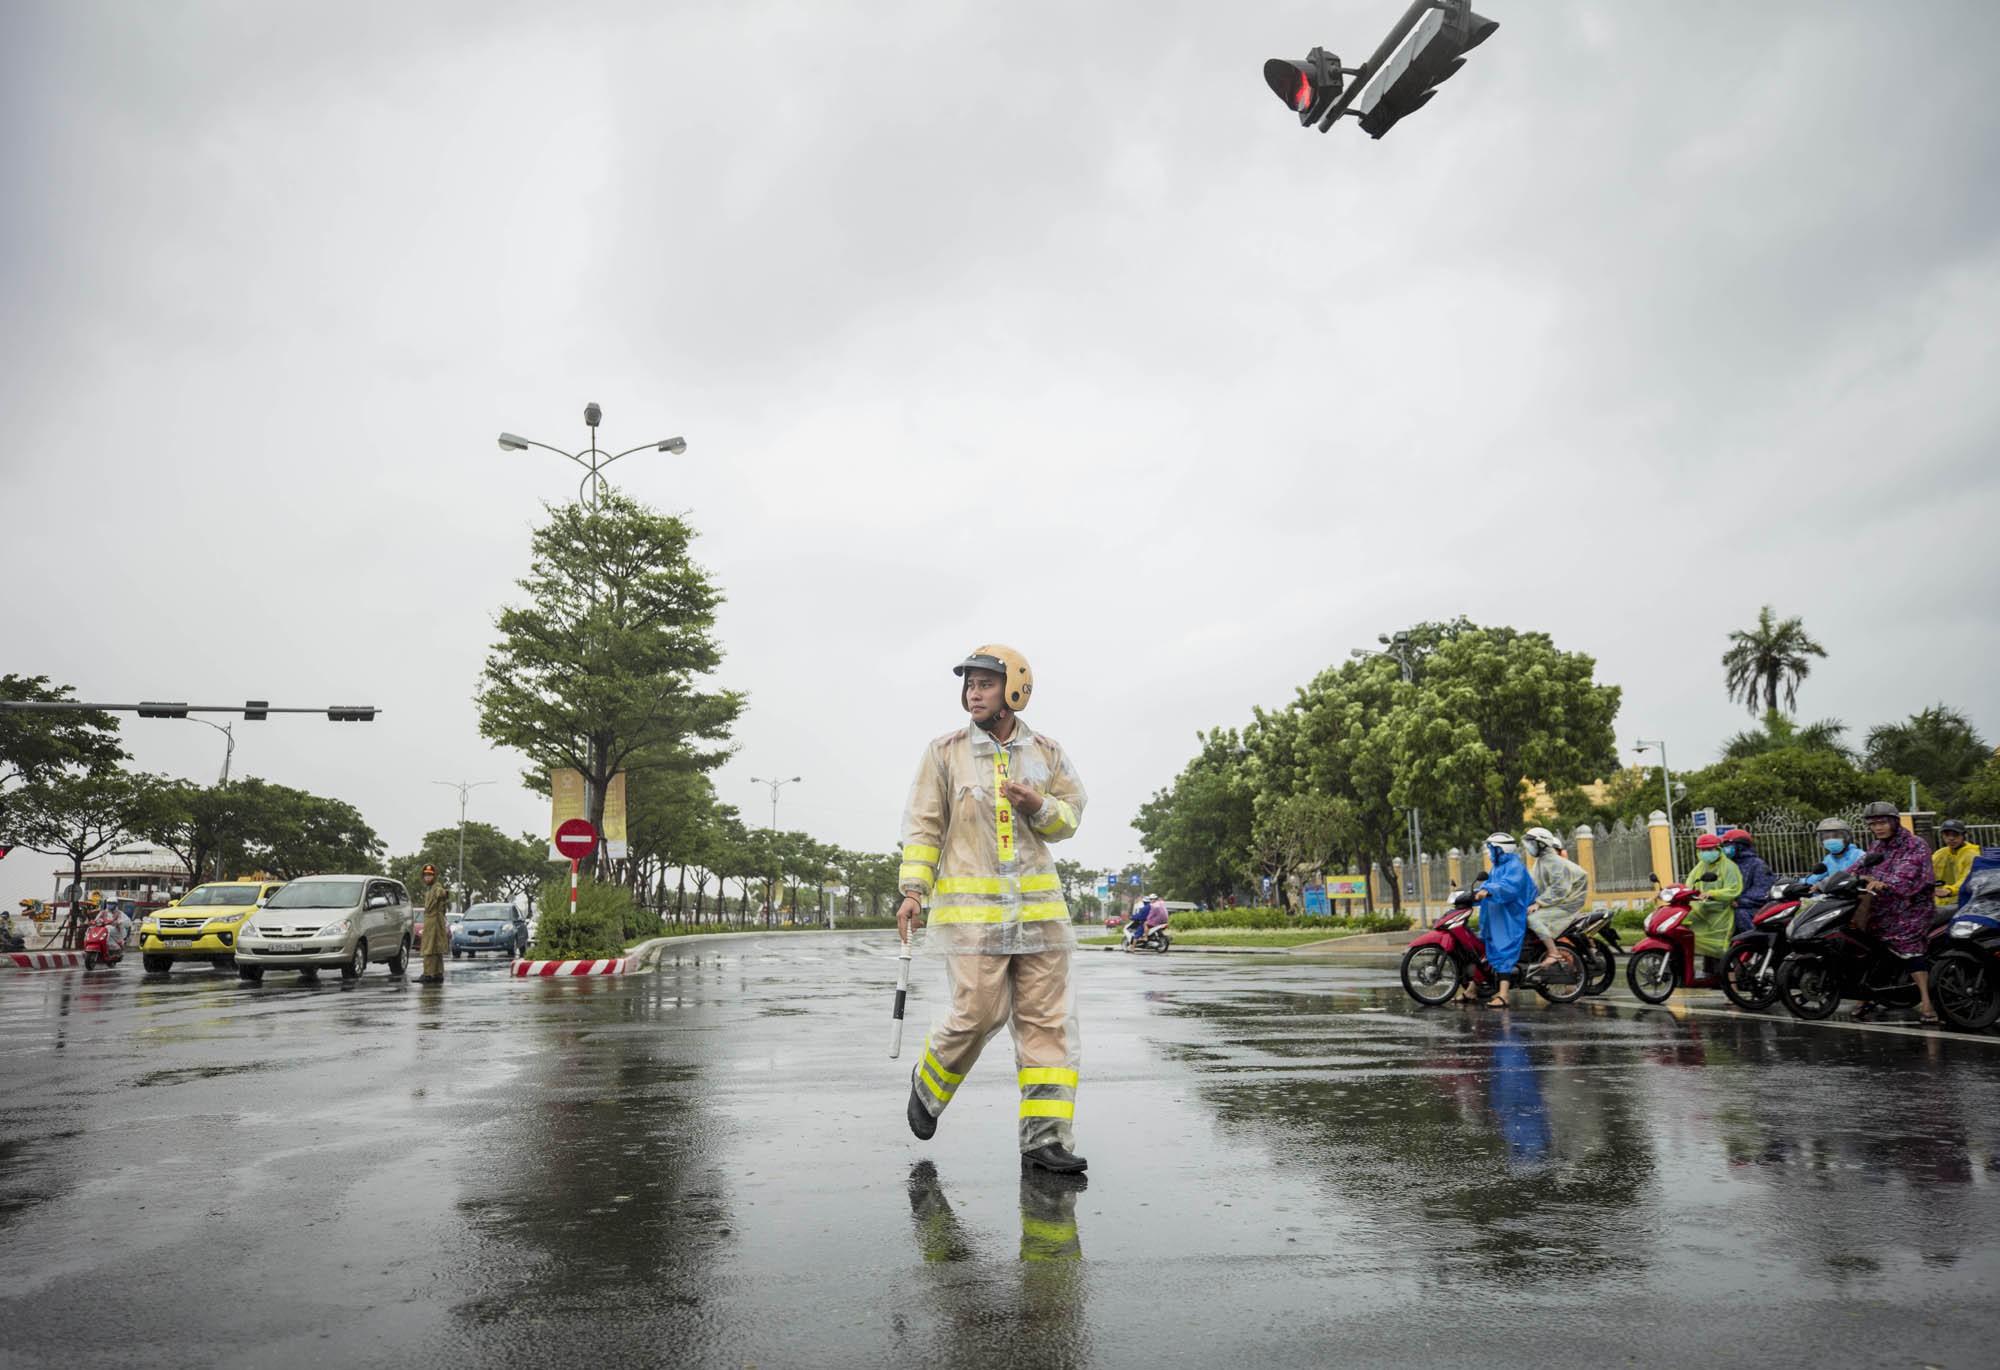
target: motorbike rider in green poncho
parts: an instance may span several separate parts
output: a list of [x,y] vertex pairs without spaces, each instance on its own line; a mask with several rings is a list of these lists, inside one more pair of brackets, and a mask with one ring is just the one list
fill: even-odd
[[1700,897],[1692,904],[1689,925],[1694,933],[1696,955],[1719,960],[1723,956],[1734,933],[1734,904],[1743,891],[1744,879],[1741,869],[1725,854],[1722,838],[1714,834],[1703,834],[1696,839],[1698,865],[1689,875],[1688,883]]

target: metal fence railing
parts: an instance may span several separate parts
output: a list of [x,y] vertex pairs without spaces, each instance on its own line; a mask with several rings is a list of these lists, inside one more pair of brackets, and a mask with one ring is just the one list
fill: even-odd
[[1634,820],[1609,827],[1596,835],[1593,846],[1597,888],[1603,890],[1634,890],[1650,888],[1654,885],[1650,830],[1644,822]]

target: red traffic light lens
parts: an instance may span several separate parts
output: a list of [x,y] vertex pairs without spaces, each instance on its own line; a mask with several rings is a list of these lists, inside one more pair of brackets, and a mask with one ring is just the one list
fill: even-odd
[[1310,79],[1302,70],[1299,74],[1298,84],[1291,101],[1294,108],[1302,113],[1311,107],[1313,94]]

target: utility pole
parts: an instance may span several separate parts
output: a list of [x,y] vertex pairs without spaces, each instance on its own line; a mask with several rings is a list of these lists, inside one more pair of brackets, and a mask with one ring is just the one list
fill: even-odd
[[1673,844],[1675,831],[1674,796],[1665,740],[1654,740],[1636,739],[1633,749],[1636,755],[1650,748],[1657,748],[1661,757],[1663,777],[1663,790],[1669,829],[1669,880],[1677,879],[1677,873],[1673,868],[1676,863],[1676,855]]
[[434,781],[430,783],[456,789],[459,793],[461,812],[459,826],[457,881],[453,896],[459,903],[460,912],[464,911],[465,888],[463,871],[464,859],[464,834],[467,804],[470,789],[498,783],[490,781],[470,782]]

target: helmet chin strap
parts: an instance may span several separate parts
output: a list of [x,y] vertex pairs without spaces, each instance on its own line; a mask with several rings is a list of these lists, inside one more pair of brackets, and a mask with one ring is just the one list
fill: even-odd
[[1011,718],[1011,711],[1003,707],[988,719],[974,719],[976,726],[990,734],[996,731],[1006,719]]

